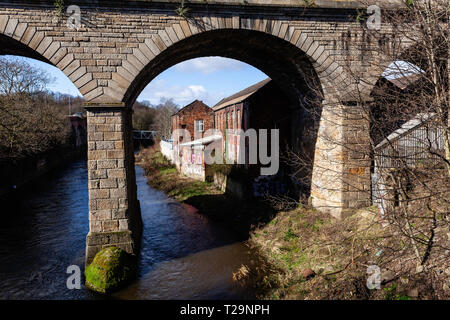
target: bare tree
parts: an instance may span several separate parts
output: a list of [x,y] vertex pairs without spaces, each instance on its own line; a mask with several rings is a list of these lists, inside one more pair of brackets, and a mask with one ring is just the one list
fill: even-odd
[[17,58],[12,58],[8,59],[1,56],[0,61],[0,95],[6,96],[10,96],[14,94],[24,93],[31,94],[44,91],[47,85],[54,81],[53,80],[48,73],[38,68],[34,67],[24,60]]
[[33,67],[28,63],[18,59],[10,59],[0,58],[0,159],[12,159],[21,158],[48,150],[67,141],[70,128],[66,117],[67,111],[59,106],[54,97],[43,91],[52,79],[46,72]]
[[172,99],[167,100],[163,101],[159,105],[155,107],[156,111],[155,122],[153,127],[158,133],[159,137],[166,139],[170,139],[172,134],[172,116],[178,109],[177,105],[174,103]]
[[[400,10],[383,11],[383,27],[379,30],[368,29],[365,21],[360,22],[364,41],[347,41],[347,48],[342,48],[342,55],[349,57],[342,69],[349,76],[347,87],[353,89],[348,91],[345,101],[338,95],[323,107],[321,101],[311,109],[311,113],[318,112],[312,117],[329,123],[342,131],[324,130],[317,133],[322,145],[340,149],[348,159],[343,163],[330,163],[329,168],[323,167],[321,173],[341,179],[342,193],[358,193],[378,206],[382,219],[391,232],[390,240],[379,239],[380,245],[386,253],[383,266],[400,266],[399,272],[409,273],[418,266],[429,271],[429,280],[438,275],[437,271],[449,265],[448,253],[450,249],[448,236],[450,205],[450,149],[449,112],[450,108],[449,73],[450,34],[449,25],[450,4],[448,0],[407,1]],[[301,176],[309,178],[313,169],[313,158],[292,154],[287,159],[297,172],[304,172]],[[365,58],[362,67],[353,61],[351,52],[360,52]],[[343,177],[331,172],[336,165],[342,165],[346,170]],[[372,188],[370,188],[370,176],[366,173],[372,173]],[[340,134],[345,134],[346,138],[342,140]],[[383,78],[378,76],[385,70]],[[350,95],[352,103],[348,103]]]

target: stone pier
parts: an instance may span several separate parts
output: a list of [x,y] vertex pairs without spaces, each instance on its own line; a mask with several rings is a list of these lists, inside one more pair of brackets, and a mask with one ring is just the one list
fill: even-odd
[[86,259],[87,265],[91,262],[97,252],[106,247],[114,245],[132,254],[136,254],[139,248],[141,229],[140,205],[136,195],[136,176],[135,178],[131,117],[132,109],[124,106],[94,105],[86,105],[88,126],[88,168],[89,190],[89,217],[90,231],[87,236]]
[[370,158],[368,152],[370,148],[370,133],[369,124],[363,108],[356,103],[329,103],[324,100],[316,146],[311,191],[312,204],[317,209],[328,212],[338,219],[343,217],[353,209],[370,205]]

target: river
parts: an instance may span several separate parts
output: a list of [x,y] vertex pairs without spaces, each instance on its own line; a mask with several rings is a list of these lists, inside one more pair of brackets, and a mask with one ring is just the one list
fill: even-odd
[[100,295],[85,288],[71,290],[67,288],[67,266],[77,265],[84,271],[85,239],[88,232],[88,186],[86,160],[77,160],[49,175],[1,204],[0,245],[0,299],[221,299],[237,299],[254,298],[249,291],[234,284],[231,275],[243,264],[248,263],[250,258],[248,250],[236,234],[196,212],[195,208],[174,201],[161,192],[152,188],[148,184],[142,168],[136,166],[137,184],[143,222],[143,236],[139,261],[139,275],[137,280],[122,290],[109,296]]

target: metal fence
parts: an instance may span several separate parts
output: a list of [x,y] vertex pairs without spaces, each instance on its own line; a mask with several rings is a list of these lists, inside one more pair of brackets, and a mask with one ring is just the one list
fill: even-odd
[[156,133],[156,131],[144,131],[134,130],[133,133],[133,139],[138,140],[153,140],[154,137]]
[[379,168],[398,168],[406,166],[411,167],[428,165],[432,165],[439,162],[439,156],[444,154],[443,128],[436,125],[434,114],[420,114],[413,119],[405,123],[402,127],[391,134],[376,147],[374,156],[375,160],[375,166]]

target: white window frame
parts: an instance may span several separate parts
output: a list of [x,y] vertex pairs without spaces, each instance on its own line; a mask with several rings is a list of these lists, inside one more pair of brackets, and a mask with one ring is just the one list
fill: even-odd
[[[203,133],[204,131],[204,120],[195,120],[195,131],[198,132]],[[201,126],[201,130],[200,128]]]

